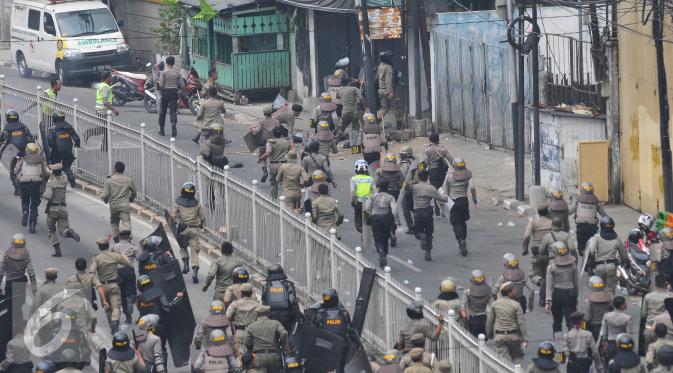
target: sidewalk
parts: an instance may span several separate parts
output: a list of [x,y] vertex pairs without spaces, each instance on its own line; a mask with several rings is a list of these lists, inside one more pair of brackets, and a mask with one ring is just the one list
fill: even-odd
[[11,66],[12,62],[11,55],[11,49],[9,48],[0,48],[0,66],[4,67],[8,67]]

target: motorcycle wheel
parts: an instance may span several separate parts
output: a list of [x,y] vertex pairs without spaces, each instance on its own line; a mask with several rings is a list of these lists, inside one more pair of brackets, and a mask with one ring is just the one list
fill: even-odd
[[157,111],[157,105],[156,100],[153,99],[147,95],[146,94],[143,100],[145,110],[149,113],[156,113]]
[[190,97],[188,101],[188,107],[190,111],[191,111],[193,115],[197,115],[199,108],[200,104],[197,96],[195,95],[194,95]]
[[126,99],[121,96],[115,95],[113,96],[113,100],[112,102],[113,106],[118,107],[124,106],[127,101]]
[[638,286],[634,285],[627,281],[626,286],[627,293],[631,296],[634,296],[639,294],[639,291]]

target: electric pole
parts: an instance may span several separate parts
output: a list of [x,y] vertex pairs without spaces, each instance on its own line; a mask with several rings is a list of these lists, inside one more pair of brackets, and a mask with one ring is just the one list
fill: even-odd
[[367,0],[361,0],[360,2],[361,8],[363,32],[362,48],[363,56],[363,63],[365,74],[365,93],[368,106],[371,112],[376,115],[378,109],[377,106],[377,92],[375,91],[374,72],[371,41],[369,25]]
[[[541,159],[540,126],[539,109],[540,105],[539,90],[539,47],[538,45],[539,33],[533,33],[534,42],[532,52],[532,91],[533,120],[533,159],[534,181],[534,185],[538,186],[541,185]],[[536,24],[538,16],[538,0],[535,0],[532,8],[532,13],[533,23]]]

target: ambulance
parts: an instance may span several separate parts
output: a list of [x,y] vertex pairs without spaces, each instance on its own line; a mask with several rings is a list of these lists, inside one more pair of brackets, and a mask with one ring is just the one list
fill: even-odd
[[11,17],[11,49],[13,61],[18,67],[20,74],[26,78],[30,77],[33,70],[54,74],[65,84],[75,79],[86,78],[98,79],[100,73],[111,69],[128,70],[132,67],[128,46],[125,41],[118,24],[107,6],[98,0],[14,0]]

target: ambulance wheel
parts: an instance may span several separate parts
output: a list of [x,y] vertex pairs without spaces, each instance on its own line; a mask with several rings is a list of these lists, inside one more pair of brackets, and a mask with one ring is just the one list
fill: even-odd
[[60,84],[65,85],[70,83],[69,79],[66,75],[63,69],[62,63],[58,61],[56,63],[56,68],[57,78],[62,83]]
[[17,63],[20,74],[23,78],[30,78],[32,74],[32,69],[28,68],[25,58],[23,54],[24,53],[19,52],[17,55]]

